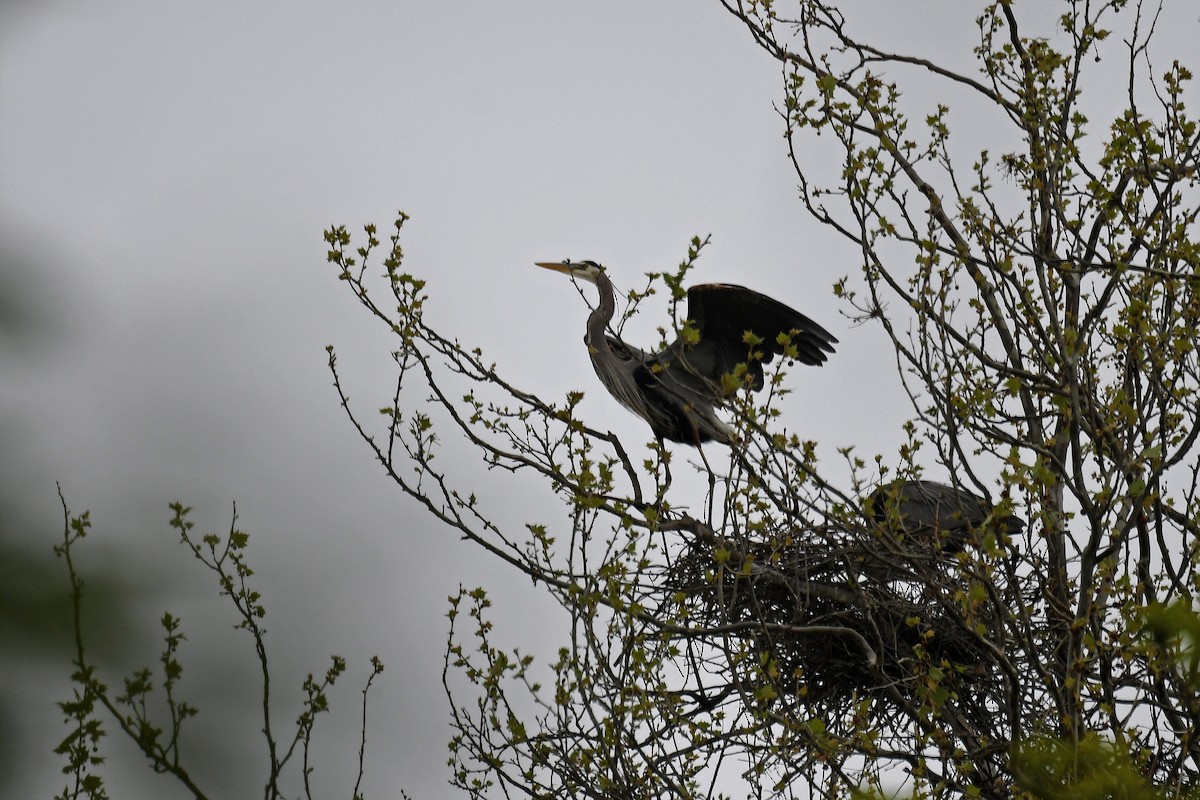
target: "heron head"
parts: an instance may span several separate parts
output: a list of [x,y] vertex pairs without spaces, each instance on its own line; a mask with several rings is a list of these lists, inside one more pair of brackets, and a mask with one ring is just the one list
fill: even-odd
[[605,269],[596,262],[588,260],[572,261],[568,259],[560,262],[536,262],[536,266],[566,274],[576,279],[582,280],[593,283],[597,283],[597,278]]

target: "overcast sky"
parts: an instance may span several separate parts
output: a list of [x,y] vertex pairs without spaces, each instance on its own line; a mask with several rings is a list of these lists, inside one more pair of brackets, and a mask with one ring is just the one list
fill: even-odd
[[[565,280],[532,267],[534,260],[596,258],[626,287],[681,260],[692,235],[714,235],[696,280],[742,283],[771,294],[816,319],[842,340],[838,355],[822,370],[800,375],[792,427],[830,447],[854,443],[867,453],[894,449],[906,411],[882,335],[847,323],[829,292],[833,282],[855,268],[855,253],[803,216],[773,102],[780,98],[780,70],[716,2],[318,3],[24,2],[0,5],[0,307],[21,310],[23,329],[1,348],[5,496],[19,499],[22,544],[47,555],[60,529],[55,480],[77,512],[90,507],[98,531],[79,556],[85,569],[116,565],[147,586],[131,663],[153,663],[157,649],[142,639],[165,609],[182,615],[189,630],[183,695],[205,709],[187,741],[208,751],[201,778],[228,796],[246,796],[263,778],[254,724],[238,714],[254,702],[250,643],[229,629],[234,621],[166,525],[172,499],[193,505],[199,529],[223,531],[236,501],[266,602],[282,723],[294,719],[303,672],[324,670],[333,651],[352,664],[322,738],[316,785],[345,796],[353,782],[357,692],[372,653],[388,664],[372,704],[365,793],[373,797],[446,795],[447,715],[439,681],[448,595],[461,583],[495,588],[503,630],[511,643],[557,644],[561,630],[538,636],[537,594],[421,515],[385,478],[340,412],[326,369],[325,345],[337,345],[352,394],[369,409],[383,404],[390,375],[387,334],[361,313],[325,261],[321,230],[333,224],[387,226],[397,209],[408,211],[407,269],[429,280],[430,315],[444,331],[483,348],[519,386],[553,397],[583,388],[591,423],[644,438],[640,424],[600,392],[582,345],[585,307]],[[51,703],[68,692],[66,650],[57,669],[11,696],[30,731],[8,755],[23,764],[13,796],[48,796],[62,787],[51,748],[66,734]],[[902,4],[921,13],[862,15],[862,27],[888,31],[910,52],[927,47],[969,65],[973,11],[942,2]],[[111,796],[183,796],[114,740]],[[514,497],[505,513],[554,507],[546,496]],[[462,464],[485,494],[496,477]],[[636,329],[652,339],[655,319]]]

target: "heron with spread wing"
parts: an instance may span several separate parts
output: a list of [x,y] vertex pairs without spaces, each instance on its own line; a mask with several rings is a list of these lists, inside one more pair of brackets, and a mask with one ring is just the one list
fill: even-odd
[[600,301],[588,318],[585,339],[594,369],[604,386],[618,401],[647,422],[659,441],[668,440],[699,447],[709,440],[731,445],[737,441],[733,430],[717,414],[715,409],[728,401],[731,393],[722,379],[744,365],[749,386],[756,391],[764,386],[763,365],[777,355],[786,355],[807,365],[822,365],[838,340],[814,321],[778,301],[744,287],[726,284],[702,284],[688,288],[688,319],[697,336],[682,336],[658,352],[647,352],[627,344],[608,332],[616,308],[615,289],[601,266],[591,261],[567,262],[540,262],[536,265],[597,285]]

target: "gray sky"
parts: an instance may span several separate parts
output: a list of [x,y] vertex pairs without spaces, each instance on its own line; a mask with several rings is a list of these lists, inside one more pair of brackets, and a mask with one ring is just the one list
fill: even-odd
[[[188,625],[183,695],[205,708],[188,739],[224,768],[200,776],[233,797],[262,784],[261,761],[237,750],[257,737],[228,735],[254,696],[236,687],[251,680],[251,651],[199,566],[190,563],[166,523],[172,499],[193,505],[199,529],[223,531],[236,500],[267,604],[281,724],[294,720],[302,674],[324,671],[329,653],[346,655],[352,667],[319,736],[318,787],[348,795],[352,783],[358,691],[374,652],[388,665],[372,701],[366,795],[444,797],[449,729],[439,681],[448,595],[461,583],[495,588],[501,629],[513,644],[558,642],[538,634],[538,595],[429,521],[385,479],[338,409],[325,364],[325,344],[337,345],[352,396],[369,408],[382,406],[390,376],[387,335],[360,312],[324,260],[323,228],[389,222],[398,207],[413,215],[404,242],[409,270],[429,280],[432,316],[443,330],[484,348],[520,386],[552,397],[583,388],[591,422],[644,440],[641,424],[601,394],[582,347],[584,306],[566,281],[532,267],[535,259],[596,258],[626,288],[682,259],[691,235],[714,234],[697,279],[749,284],[813,316],[843,340],[839,353],[822,371],[796,375],[793,428],[829,446],[856,443],[864,453],[894,450],[906,412],[880,332],[848,325],[831,297],[830,284],[854,268],[855,254],[802,214],[773,102],[780,97],[780,72],[717,3],[684,2],[522,3],[8,3],[0,9],[0,285],[31,311],[33,335],[1,350],[3,434],[11,439],[4,484],[32,526],[18,534],[48,554],[60,527],[54,481],[60,481],[74,510],[91,508],[98,532],[80,554],[85,566],[115,565],[156,589],[143,610],[143,632],[168,608]],[[50,684],[30,682],[16,699],[31,731],[18,751],[30,771],[18,779],[19,796],[47,796],[62,787],[51,749],[65,733],[51,704],[67,692],[65,655]],[[910,23],[969,64],[972,11],[951,18],[943,2],[918,4],[921,14],[863,16],[862,24],[903,37]],[[110,739],[118,770],[110,779],[112,796],[168,796],[174,785],[142,768],[135,754]],[[517,521],[554,509],[544,494],[530,493],[496,513]],[[465,463],[461,469],[486,497],[514,497],[497,479]],[[142,641],[133,663],[153,663],[156,645]],[[653,339],[651,320],[634,329]]]

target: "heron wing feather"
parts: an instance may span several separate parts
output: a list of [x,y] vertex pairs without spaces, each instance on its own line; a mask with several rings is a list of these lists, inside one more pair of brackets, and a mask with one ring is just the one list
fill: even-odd
[[[683,361],[687,367],[686,371],[702,378],[711,385],[714,398],[721,396],[720,379],[742,363],[747,364],[755,391],[763,387],[763,365],[785,352],[785,345],[778,342],[781,335],[791,335],[790,343],[796,348],[797,360],[808,365],[819,365],[825,362],[837,339],[814,321],[776,300],[744,287],[727,284],[700,284],[688,289],[688,315],[699,335],[699,341],[691,345],[680,338],[658,355],[658,359]],[[752,333],[762,341],[753,347],[746,342],[746,332]]]

